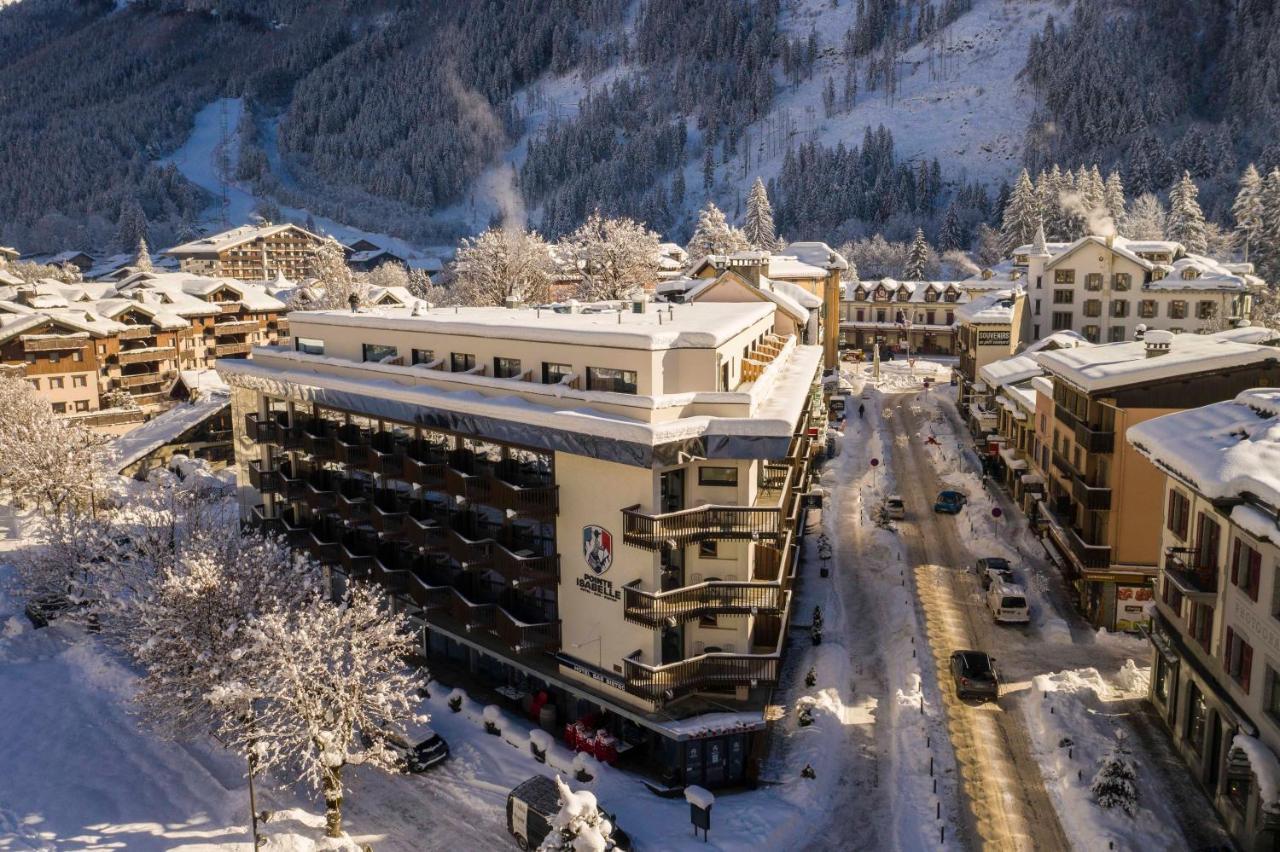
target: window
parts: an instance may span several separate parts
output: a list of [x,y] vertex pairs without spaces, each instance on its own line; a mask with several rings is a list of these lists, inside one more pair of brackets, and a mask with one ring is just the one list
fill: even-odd
[[1074,304],[1075,290],[1055,290],[1053,294],[1053,303],[1058,305],[1069,304]]
[[936,324],[936,312],[932,310],[928,310],[925,315],[925,323],[931,326]]
[[1194,682],[1190,682],[1188,689],[1188,711],[1184,733],[1184,737],[1198,754],[1202,751],[1207,717],[1207,708],[1202,694],[1198,686]]
[[1072,269],[1056,269],[1054,272],[1054,283],[1061,285],[1071,285],[1075,283],[1075,271]]
[[1117,291],[1128,291],[1131,287],[1131,275],[1128,273],[1114,273],[1112,277],[1112,288]]
[[710,540],[700,542],[699,549],[699,557],[705,559],[713,559],[718,558],[718,542],[714,540]]
[[53,412],[58,414],[62,414],[66,413],[66,403],[60,402],[54,402],[51,406]]
[[1280,675],[1267,665],[1266,670],[1266,692],[1263,698],[1264,711],[1274,720],[1280,722]]
[[39,390],[41,386],[39,378],[32,378],[28,380],[32,386],[35,390]]
[[633,394],[637,393],[637,378],[635,372],[609,368],[589,367],[587,373],[587,390]]
[[1185,319],[1187,316],[1187,302],[1184,300],[1171,300],[1168,306],[1168,317],[1171,319]]
[[1103,281],[1103,275],[1100,273],[1087,273],[1085,276],[1085,289],[1089,291],[1098,291],[1102,289]]
[[1115,318],[1122,318],[1129,316],[1129,304],[1128,300],[1120,299],[1116,299],[1111,302],[1111,316]]
[[1110,326],[1108,330],[1108,342],[1123,342],[1126,338],[1126,330],[1125,326]]
[[51,377],[50,380],[50,389],[62,389],[64,386],[64,379],[61,377]]
[[948,327],[954,324],[954,311],[947,311],[945,315],[946,319],[945,323]]
[[25,359],[27,363],[36,363],[36,357],[34,353],[30,352],[25,353]]
[[398,351],[397,347],[391,345],[366,343],[362,345],[363,357],[363,361],[377,363],[394,358],[398,355]]
[[865,322],[865,309],[859,308],[855,310],[856,322]]
[[1161,654],[1157,653],[1155,663],[1153,677],[1153,693],[1160,703],[1167,706],[1169,694],[1169,665]]
[[1053,331],[1067,330],[1071,330],[1073,321],[1071,312],[1054,312],[1052,316],[1052,321],[1051,326]]
[[1212,634],[1214,608],[1208,604],[1192,603],[1191,618],[1189,626],[1192,637],[1201,645],[1204,650],[1208,651]]
[[55,352],[50,352],[48,356],[50,363],[59,363],[61,359],[60,353]]
[[89,400],[79,400],[75,402],[75,410],[79,412],[84,412],[89,410]]
[[542,380],[544,384],[558,384],[568,377],[573,375],[572,365],[566,364],[543,362],[542,367]]
[[496,378],[519,378],[521,372],[521,359],[498,357],[493,358],[493,376]]
[[1189,522],[1190,501],[1183,493],[1175,489],[1170,489],[1168,497],[1166,516],[1166,528],[1184,542],[1187,538]]
[[75,350],[72,355],[73,361],[78,362],[82,362],[84,359],[84,354],[82,350]]
[[1155,300],[1147,299],[1143,299],[1138,302],[1138,317],[1148,319],[1157,317],[1157,304]]
[[434,356],[433,350],[421,349],[414,348],[411,352],[412,364],[416,365],[421,364],[429,364],[436,360]]
[[[1041,299],[1036,297],[1035,302],[1035,311],[1034,311],[1037,316],[1041,313]],[[1040,335],[1036,334],[1035,336],[1037,337]]]
[[736,487],[738,483],[738,471],[736,467],[699,467],[699,486],[731,486]]
[[1096,325],[1085,325],[1082,329],[1083,336],[1091,343],[1098,343],[1100,339],[1100,326]]
[[77,375],[72,377],[72,383],[73,387],[85,387],[87,383],[86,377],[82,375]]
[[295,338],[295,350],[305,354],[323,356],[325,353],[325,345],[324,340],[303,338]]
[[1241,589],[1254,601],[1258,601],[1261,570],[1261,553],[1237,537],[1233,544],[1230,571],[1231,583]]
[[1097,317],[1101,315],[1101,301],[1097,299],[1086,299],[1083,304],[1083,315],[1087,317]]
[[1252,661],[1253,651],[1251,645],[1229,626],[1226,630],[1226,635],[1224,645],[1224,667],[1227,673],[1247,694],[1250,690]]
[[886,322],[886,311],[883,309],[876,309],[876,322],[881,323]]
[[1209,300],[1202,300],[1197,303],[1197,318],[1203,320],[1211,320],[1215,318],[1217,313],[1217,303]]
[[1182,613],[1182,605],[1185,597],[1172,581],[1166,578],[1163,583],[1162,596],[1163,601],[1170,609],[1174,613],[1181,617]]
[[476,360],[474,354],[457,353],[451,353],[450,366],[451,372],[466,372],[475,368],[476,364]]
[[1204,512],[1198,512],[1195,548],[1195,564],[1199,570],[1216,570],[1218,566],[1218,555],[1220,536],[1220,526]]

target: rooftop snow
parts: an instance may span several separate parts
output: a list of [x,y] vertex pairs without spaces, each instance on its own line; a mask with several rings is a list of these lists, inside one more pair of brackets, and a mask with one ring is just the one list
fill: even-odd
[[1181,334],[1172,336],[1172,342],[1167,353],[1148,358],[1146,345],[1143,340],[1061,349],[1040,353],[1040,363],[1048,371],[1087,392],[1116,388],[1144,382],[1263,363],[1280,359],[1280,349],[1240,343],[1210,335]]
[[1024,354],[988,363],[979,369],[978,374],[989,387],[1003,387],[1023,382],[1040,375],[1044,372],[1037,358],[1029,355]]
[[757,323],[772,316],[776,309],[771,303],[698,303],[679,305],[649,305],[643,314],[614,310],[598,313],[557,313],[551,310],[513,309],[495,307],[455,308],[433,308],[416,317],[408,307],[375,308],[354,313],[343,311],[292,312],[288,317],[295,332],[309,324],[487,337],[499,335],[516,339],[576,345],[606,345],[611,347],[657,351],[676,348],[715,348]]
[[1007,324],[1012,322],[1014,310],[1014,290],[1005,289],[975,296],[970,302],[956,306],[955,317],[957,323],[964,322],[978,324]]
[[245,225],[176,246],[165,251],[168,255],[203,255],[216,254],[241,244],[260,238],[265,238],[289,230],[298,230],[319,242],[322,238],[291,224],[259,226]]
[[116,473],[121,471],[163,446],[178,439],[182,434],[219,413],[230,404],[230,395],[225,390],[208,394],[194,402],[179,404],[117,438],[108,445],[104,453],[105,460]]

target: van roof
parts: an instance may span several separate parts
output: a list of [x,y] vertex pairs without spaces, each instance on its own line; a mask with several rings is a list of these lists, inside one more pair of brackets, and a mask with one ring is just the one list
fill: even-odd
[[558,812],[560,807],[558,790],[553,779],[543,775],[532,776],[514,788],[509,795],[525,802],[536,811],[544,816],[550,816]]

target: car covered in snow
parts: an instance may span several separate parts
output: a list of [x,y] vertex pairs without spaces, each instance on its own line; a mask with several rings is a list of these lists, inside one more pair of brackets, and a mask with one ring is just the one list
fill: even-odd
[[961,699],[970,697],[996,700],[999,696],[999,678],[994,666],[994,659],[984,652],[975,650],[957,650],[950,655],[950,668],[957,695]]
[[938,513],[958,514],[967,502],[967,497],[961,492],[953,490],[944,490],[939,493],[934,505],[934,511]]
[[895,520],[903,520],[905,517],[905,503],[902,497],[898,495],[890,495],[885,499],[884,506],[885,515],[890,519]]
[[[387,747],[395,753],[397,766],[405,773],[416,774],[424,772],[447,759],[449,755],[448,743],[437,733],[427,726],[414,724],[406,728],[405,736],[388,732],[385,737]],[[366,746],[370,744],[369,738],[364,737]]]
[[1021,585],[1018,576],[1007,559],[996,557],[987,557],[976,560],[975,570],[982,588],[986,592],[994,583],[1003,583],[1009,585]]
[[[54,594],[46,594],[29,599],[24,608],[24,614],[36,630],[47,626],[58,618],[74,613],[84,608],[85,604],[73,601],[64,595]],[[90,629],[92,633],[94,625],[90,624]]]
[[[548,776],[536,775],[523,782],[509,792],[506,805],[507,828],[521,850],[538,849],[552,829],[552,821],[560,809],[559,793],[555,781]],[[599,810],[609,821],[613,828],[605,850],[617,849],[625,851],[631,849],[630,837],[617,824],[616,816],[606,811],[602,804],[597,804]]]

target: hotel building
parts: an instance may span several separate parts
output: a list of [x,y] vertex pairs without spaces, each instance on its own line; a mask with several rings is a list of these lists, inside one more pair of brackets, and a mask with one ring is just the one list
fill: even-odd
[[293,347],[256,347],[251,360],[217,364],[231,388],[242,515],[281,530],[327,565],[337,587],[353,579],[377,581],[421,629],[422,654],[436,671],[458,670],[509,692],[546,695],[561,725],[584,718],[613,732],[634,760],[670,782],[716,786],[751,781],[761,755],[765,706],[779,677],[802,527],[802,504],[824,421],[819,383],[823,350],[796,337],[797,324],[773,300],[584,306],[574,312],[497,308],[394,308],[289,314]]

